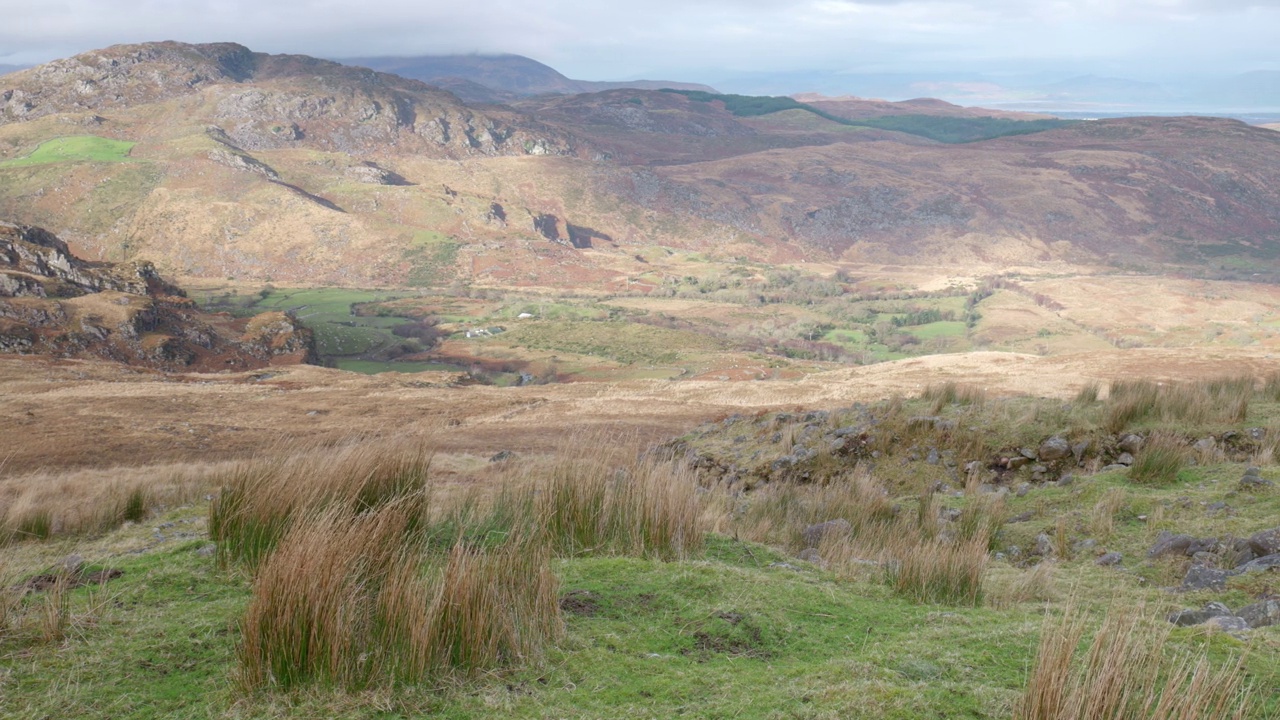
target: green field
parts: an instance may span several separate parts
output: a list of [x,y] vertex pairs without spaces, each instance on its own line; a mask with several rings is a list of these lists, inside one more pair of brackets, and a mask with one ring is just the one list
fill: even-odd
[[0,167],[17,167],[68,162],[97,162],[101,163],[120,162],[128,160],[130,152],[136,143],[88,135],[58,138],[41,143],[29,156],[0,162]]

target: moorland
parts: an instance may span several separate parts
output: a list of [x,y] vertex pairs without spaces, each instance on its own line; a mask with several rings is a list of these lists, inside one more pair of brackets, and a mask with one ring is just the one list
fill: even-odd
[[1278,132],[1218,118],[1135,118],[1082,122],[918,101],[724,96],[704,87],[569,87],[539,96],[452,93],[408,78],[306,57],[264,55],[233,44],[152,43],[108,48],[0,77],[0,637],[0,717],[1271,717],[1280,711],[1280,541],[1280,374]]

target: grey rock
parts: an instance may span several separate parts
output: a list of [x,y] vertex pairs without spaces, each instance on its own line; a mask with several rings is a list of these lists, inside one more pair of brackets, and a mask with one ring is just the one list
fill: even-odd
[[1212,553],[1203,551],[1192,554],[1192,563],[1197,566],[1213,568],[1218,566],[1218,556]]
[[1076,462],[1079,463],[1083,462],[1084,454],[1089,450],[1091,443],[1087,440],[1072,445],[1072,454]]
[[1280,527],[1267,530],[1261,531],[1249,537],[1248,542],[1256,555],[1260,556],[1265,556],[1280,553]]
[[1019,452],[1022,457],[1028,460],[1034,461],[1039,459],[1037,455],[1035,450],[1030,448],[1025,447],[1019,449]]
[[845,519],[840,518],[809,526],[802,533],[803,540],[807,548],[816,548],[829,534],[847,534],[851,529],[851,524]]
[[820,565],[823,563],[822,557],[815,548],[806,548],[796,555],[798,560]]
[[1035,553],[1041,556],[1052,556],[1054,548],[1052,540],[1047,534],[1042,533],[1037,536],[1036,540]]
[[1099,472],[1106,473],[1120,471],[1127,469],[1127,466],[1123,465],[1117,463],[1108,465],[1102,468]]
[[1192,536],[1183,534],[1175,534],[1168,531],[1161,531],[1152,547],[1148,550],[1147,556],[1150,560],[1168,554],[1185,554],[1187,550],[1195,540]]
[[1240,483],[1241,489],[1254,489],[1270,487],[1274,487],[1275,483],[1257,476],[1246,475],[1241,478]]
[[1074,476],[1071,474],[1065,474],[1058,479],[1057,484],[1058,487],[1067,487],[1073,484],[1074,480]]
[[1116,464],[1128,467],[1134,463],[1135,459],[1132,453],[1125,452],[1116,458]]
[[78,575],[81,571],[84,565],[84,560],[82,556],[78,554],[70,554],[61,562],[61,570],[68,575]]
[[1206,437],[1195,442],[1192,447],[1194,450],[1202,452],[1210,452],[1217,448],[1217,442],[1215,438],[1211,437]]
[[1254,559],[1238,567],[1237,571],[1241,573],[1261,572],[1276,569],[1280,569],[1280,554],[1273,554]]
[[1023,483],[1018,485],[1015,491],[1015,495],[1018,497],[1023,497],[1027,495],[1031,489],[1031,485],[1028,483]]
[[1226,632],[1237,632],[1251,629],[1248,622],[1241,617],[1227,615],[1210,618],[1203,623],[1205,626],[1210,627]]
[[1212,589],[1217,590],[1225,589],[1227,580],[1233,573],[1218,569],[1199,566],[1192,566],[1188,571],[1181,585],[1181,589],[1186,590]]
[[1144,443],[1144,439],[1140,436],[1135,434],[1125,434],[1117,443],[1117,448],[1123,452],[1131,454],[1139,451]]
[[1200,610],[1182,610],[1171,613],[1168,617],[1169,622],[1175,625],[1184,627],[1202,624],[1212,618],[1232,615],[1231,610],[1220,603],[1209,602]]
[[1038,459],[1043,462],[1050,462],[1063,459],[1072,454],[1072,448],[1070,443],[1064,438],[1060,436],[1053,436],[1042,442],[1038,449]]
[[1095,564],[1099,566],[1114,566],[1120,563],[1123,558],[1122,554],[1118,552],[1109,552],[1095,559]]
[[1280,625],[1280,600],[1272,599],[1253,604],[1243,608],[1236,614],[1245,620],[1251,628],[1256,628]]
[[1031,463],[1032,460],[1019,455],[1008,458],[1005,464],[1010,470],[1017,470]]
[[928,453],[926,458],[926,462],[931,465],[937,465],[940,463],[941,459],[938,452],[936,448],[931,448]]
[[1091,550],[1097,546],[1097,540],[1091,538],[1087,538],[1074,543],[1073,547],[1077,551],[1084,551]]
[[196,550],[197,557],[212,557],[216,551],[216,545],[210,544],[201,547]]

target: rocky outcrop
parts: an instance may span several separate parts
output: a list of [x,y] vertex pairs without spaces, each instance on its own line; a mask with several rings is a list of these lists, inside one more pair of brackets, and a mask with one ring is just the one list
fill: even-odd
[[182,290],[164,280],[149,262],[89,263],[75,257],[64,242],[41,228],[0,223],[0,353],[43,354],[61,357],[95,357],[165,370],[195,369],[200,370],[249,369],[284,362],[317,362],[313,334],[285,313],[268,313],[245,321],[201,312]]

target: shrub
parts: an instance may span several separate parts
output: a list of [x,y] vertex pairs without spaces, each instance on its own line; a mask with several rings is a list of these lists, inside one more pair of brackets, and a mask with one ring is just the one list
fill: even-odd
[[1146,441],[1138,453],[1129,471],[1129,477],[1132,481],[1145,484],[1164,484],[1174,482],[1177,478],[1178,473],[1187,463],[1188,451],[1175,436],[1156,434]]

